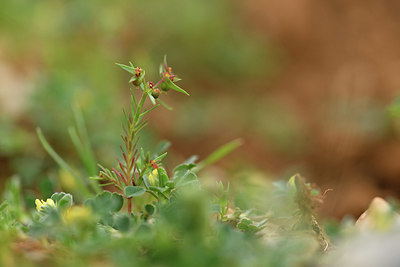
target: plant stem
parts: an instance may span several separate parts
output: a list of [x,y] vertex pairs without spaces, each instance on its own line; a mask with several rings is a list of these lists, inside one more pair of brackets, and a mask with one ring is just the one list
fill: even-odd
[[[135,149],[136,144],[138,140],[136,137],[136,127],[140,120],[140,115],[144,105],[146,99],[147,93],[144,91],[142,94],[140,101],[136,105],[136,107],[134,107],[132,102],[131,110],[134,112],[131,116],[132,120],[128,119],[128,132],[126,132],[126,143],[125,141],[127,155],[124,157],[126,169],[126,179],[128,183],[132,183],[132,185],[136,185],[134,179],[135,181],[135,173],[136,167],[137,153]],[[123,153],[125,152],[121,147]]]
[[132,205],[131,198],[127,198],[128,204],[128,213],[131,214],[132,210]]

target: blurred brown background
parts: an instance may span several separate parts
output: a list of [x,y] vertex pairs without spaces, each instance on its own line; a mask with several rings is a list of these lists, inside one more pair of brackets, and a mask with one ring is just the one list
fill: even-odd
[[172,154],[179,160],[194,154],[204,157],[219,145],[238,137],[243,137],[244,145],[217,165],[228,171],[217,171],[216,175],[229,179],[239,169],[260,169],[271,179],[285,179],[298,172],[323,189],[331,188],[322,210],[329,216],[359,215],[374,196],[400,196],[400,150],[398,122],[387,115],[386,108],[398,94],[400,62],[400,1],[337,1],[296,0],[202,1],[132,1],[98,2],[90,0],[85,2],[69,1],[31,3],[27,1],[6,1],[0,4],[0,138],[0,173],[3,180],[16,173],[24,178],[27,187],[46,187],[44,180],[54,181],[58,175],[55,166],[42,150],[36,139],[34,128],[40,125],[60,154],[74,161],[65,131],[72,122],[70,104],[78,101],[84,111],[98,160],[102,162],[111,162],[118,143],[120,112],[126,105],[127,75],[116,68],[114,62],[125,63],[130,60],[150,70],[147,74],[155,76],[158,63],[166,52],[170,64],[183,79],[181,86],[191,93],[191,98],[170,93],[164,99],[173,106],[175,111],[156,110],[147,138],[150,145],[158,138],[170,139]]
[[398,16],[400,9],[400,3],[396,1],[329,1],[325,2],[309,0],[299,1],[247,1],[245,14],[249,19],[249,24],[269,35],[286,50],[290,61],[280,73],[271,87],[271,93],[286,102],[295,111],[305,130],[307,151],[302,152],[300,156],[290,160],[304,164],[309,172],[309,178],[325,188],[335,189],[327,199],[326,209],[338,215],[349,213],[357,214],[374,195],[398,194],[400,182],[400,146],[397,135],[393,132],[395,128],[385,116],[385,106],[399,93],[400,79],[398,72],[400,68],[400,21]]

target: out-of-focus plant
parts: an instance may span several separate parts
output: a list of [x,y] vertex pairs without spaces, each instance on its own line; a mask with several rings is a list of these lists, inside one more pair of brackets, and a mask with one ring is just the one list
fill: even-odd
[[[8,183],[0,209],[0,231],[3,241],[0,245],[0,264],[8,266],[71,265],[94,265],[129,266],[133,264],[171,266],[304,266],[317,264],[321,258],[328,259],[332,244],[317,216],[317,207],[322,203],[327,191],[323,193],[299,175],[295,175],[287,181],[270,182],[251,179],[225,185],[221,181],[210,190],[201,187],[197,174],[203,168],[215,162],[239,146],[241,140],[235,140],[221,147],[196,165],[197,157],[191,157],[174,169],[172,175],[168,175],[161,162],[166,156],[167,143],[161,143],[156,152],[152,154],[139,145],[138,141],[147,122],[145,118],[153,110],[161,105],[170,108],[159,98],[170,90],[188,94],[175,84],[178,79],[164,60],[160,68],[160,80],[154,84],[146,80],[145,72],[142,68],[132,65],[117,64],[132,75],[130,81],[135,87],[131,92],[131,105],[129,111],[124,113],[121,153],[114,168],[100,167],[100,172],[90,177],[95,185],[90,185],[77,174],[75,181],[80,183],[77,193],[82,198],[75,202],[72,194],[61,192],[54,193],[48,198],[35,200],[36,210],[27,210],[24,205],[20,182],[16,177]],[[372,203],[365,216],[368,220],[366,226],[386,231],[394,231],[399,220],[395,209],[380,200],[380,205]],[[77,129],[70,131],[73,142],[88,173],[93,172],[93,157],[89,146],[84,144],[90,137],[78,123]],[[51,148],[39,130],[39,136],[45,148],[64,170],[71,173],[75,171]],[[361,220],[355,227],[353,222],[347,228],[343,227],[336,232],[335,241],[357,235]],[[146,100],[150,100],[151,107],[146,106]]]
[[[16,172],[21,178],[22,184],[28,187],[34,186],[48,198],[51,194],[42,187],[60,190],[60,185],[55,182],[66,173],[63,168],[61,176],[58,167],[52,162],[43,161],[43,153],[39,149],[32,126],[39,125],[47,140],[80,177],[87,175],[87,168],[77,168],[80,158],[67,140],[69,131],[53,122],[62,120],[67,127],[74,123],[74,113],[70,110],[71,104],[79,106],[83,111],[88,129],[95,158],[109,165],[112,161],[118,141],[113,138],[119,125],[118,111],[112,107],[126,100],[126,91],[120,90],[123,80],[111,63],[116,59],[130,58],[133,52],[145,68],[169,50],[181,51],[173,54],[175,69],[184,72],[186,85],[196,89],[198,81],[207,78],[210,83],[207,87],[224,89],[220,84],[227,84],[231,91],[236,89],[229,84],[241,82],[243,76],[247,79],[273,71],[276,62],[271,43],[262,35],[247,30],[234,14],[235,5],[228,1],[194,1],[187,3],[179,1],[165,2],[160,0],[152,2],[117,0],[113,2],[88,0],[84,2],[76,0],[60,2],[46,0],[37,2],[15,1],[0,1],[0,14],[1,49],[6,56],[2,59],[2,65],[13,72],[18,81],[23,80],[23,86],[31,89],[23,96],[27,99],[18,118],[10,118],[8,124],[15,128],[0,143],[6,149],[0,151],[5,157],[6,171],[0,174],[2,180]],[[193,118],[200,96],[187,101],[171,100],[177,110],[185,109],[189,116],[183,116],[170,124],[189,121],[176,127],[181,134],[191,130],[201,135],[201,123],[187,118]],[[147,144],[154,144],[152,130],[146,129],[141,140]],[[202,121],[208,121],[206,114],[212,111],[204,105]],[[187,103],[191,108],[181,107],[182,102]],[[108,127],[103,127],[103,120],[108,120]],[[24,155],[17,154],[22,146]],[[154,42],[154,36],[158,36],[160,42]],[[98,170],[98,166],[92,164],[92,170]],[[148,70],[154,75],[157,70]],[[26,153],[29,147],[34,151]],[[165,15],[176,12],[174,16]],[[149,17],[148,10],[152,13]]]
[[[74,180],[72,188],[76,186],[78,192],[87,197],[91,195],[91,193],[84,181],[83,176],[86,175],[90,175],[91,176],[96,175],[97,171],[96,163],[89,139],[88,135],[81,112],[76,106],[74,112],[75,117],[76,127],[69,127],[69,134],[75,149],[85,168],[85,173],[78,174],[75,170],[58,155],[48,142],[44,136],[40,128],[37,128],[37,134],[40,141],[43,147],[62,169],[69,174],[72,179]],[[92,189],[95,193],[98,193],[100,189],[97,183],[91,181],[90,185]],[[62,175],[59,176],[62,178]]]
[[388,108],[388,110],[390,114],[391,115],[395,117],[400,117],[400,97],[398,97]]

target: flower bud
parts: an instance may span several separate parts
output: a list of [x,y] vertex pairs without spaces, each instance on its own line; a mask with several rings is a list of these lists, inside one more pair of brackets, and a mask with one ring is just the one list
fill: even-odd
[[157,87],[155,90],[154,88],[151,92],[151,95],[156,99],[160,96],[161,92]]
[[163,81],[160,86],[161,90],[167,92],[171,89],[167,82]]
[[133,77],[130,80],[131,83],[132,81],[132,84],[138,87],[139,86],[143,83],[144,76],[144,72],[142,68],[138,67],[135,68],[135,73]]
[[135,76],[137,77],[141,76],[143,72],[141,68],[140,67],[136,67],[135,70]]
[[143,75],[135,79],[131,79],[132,84],[138,87],[139,86],[143,83]]
[[158,171],[159,170],[155,169],[148,175],[148,180],[150,185],[153,186],[157,186],[158,184]]

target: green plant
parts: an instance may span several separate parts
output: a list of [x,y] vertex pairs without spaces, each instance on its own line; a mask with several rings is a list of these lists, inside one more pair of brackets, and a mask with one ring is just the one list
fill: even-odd
[[[115,167],[107,168],[100,165],[100,172],[94,176],[94,157],[91,152],[89,138],[80,115],[76,117],[77,127],[70,130],[71,137],[84,166],[93,183],[89,184],[80,174],[72,175],[75,171],[56,153],[38,129],[38,134],[44,147],[60,166],[71,174],[71,178],[79,183],[76,193],[81,197],[74,200],[73,194],[58,191],[45,200],[36,199],[36,211],[27,209],[24,204],[24,195],[18,177],[14,177],[7,184],[0,210],[0,264],[6,266],[37,266],[41,265],[76,266],[100,265],[123,266],[139,265],[150,266],[301,266],[319,265],[321,259],[336,263],[330,257],[326,257],[332,244],[322,224],[318,221],[317,208],[323,201],[325,195],[298,174],[285,181],[272,182],[268,180],[253,179],[255,175],[247,174],[238,182],[233,179],[226,185],[220,181],[212,188],[203,188],[197,175],[205,167],[215,162],[242,144],[238,139],[224,145],[198,163],[194,155],[173,169],[169,176],[161,161],[166,157],[168,143],[161,143],[156,152],[151,153],[140,146],[138,141],[147,122],[146,117],[153,110],[161,105],[166,106],[160,99],[164,93],[173,90],[188,94],[173,83],[179,80],[165,62],[160,67],[160,80],[154,84],[146,81],[144,70],[132,65],[118,65],[134,76],[129,80],[136,88],[131,91],[131,104],[129,112],[124,112],[124,118],[121,151]],[[363,223],[364,228],[379,226],[379,231],[391,231],[400,216],[382,200],[372,204]],[[357,235],[357,226],[333,225],[329,231],[337,240]],[[146,108],[148,98],[153,106]],[[140,95],[139,101],[135,97],[136,93]]]
[[[180,80],[176,75],[172,73],[172,69],[167,64],[165,57],[164,62],[160,67],[160,74],[161,78],[157,83],[147,82],[144,69],[130,65],[117,64],[123,69],[133,75],[129,82],[133,84],[141,93],[141,98],[137,101],[135,97],[135,92],[131,89],[131,105],[128,115],[124,111],[125,117],[125,122],[122,126],[124,132],[121,136],[123,143],[120,147],[122,156],[118,159],[118,171],[116,168],[108,169],[100,165],[101,170],[99,176],[91,178],[102,182],[101,186],[113,185],[126,200],[129,214],[132,210],[132,198],[140,196],[146,192],[152,195],[158,200],[162,198],[168,199],[174,190],[175,184],[170,182],[165,169],[161,167],[161,161],[167,154],[167,152],[150,155],[150,153],[138,148],[137,145],[140,138],[140,131],[146,126],[147,122],[144,118],[144,116],[159,106],[157,102],[170,109],[160,98],[161,93],[167,92],[171,89],[189,95],[189,94],[174,83]],[[144,106],[147,98],[151,101],[154,106],[148,109],[144,110]],[[196,176],[192,173],[190,179],[197,180]]]
[[[122,126],[123,131],[121,137],[123,142],[120,147],[121,151],[117,166],[112,168],[106,168],[99,164],[100,170],[98,175],[94,173],[97,168],[93,165],[95,160],[91,149],[90,142],[81,111],[75,107],[74,111],[76,127],[70,127],[69,131],[72,142],[92,182],[89,188],[82,174],[77,174],[54,150],[46,140],[39,127],[37,131],[39,139],[45,149],[61,168],[68,172],[75,181],[78,190],[85,198],[93,196],[92,192],[99,193],[99,187],[110,186],[122,196],[127,204],[128,213],[132,213],[132,199],[148,193],[158,201],[167,200],[181,187],[198,184],[196,173],[206,166],[214,163],[241,145],[241,140],[234,140],[222,146],[196,165],[192,163],[198,158],[193,157],[174,169],[172,179],[168,177],[166,170],[162,166],[161,161],[167,154],[168,143],[161,143],[155,154],[138,147],[141,131],[147,124],[146,115],[161,105],[168,109],[172,109],[160,99],[162,95],[167,93],[171,89],[184,94],[189,95],[186,91],[175,84],[181,79],[172,72],[172,68],[167,65],[166,56],[159,68],[160,80],[155,83],[146,81],[145,70],[132,64],[128,65],[116,64],[132,75],[129,81],[136,89],[130,89],[130,108],[128,112],[124,112],[124,122]],[[149,108],[145,108],[147,98],[154,105]],[[134,96],[140,94],[139,100]]]
[[387,109],[389,113],[389,114],[394,117],[400,117],[400,97],[396,98],[390,106],[389,105]]

